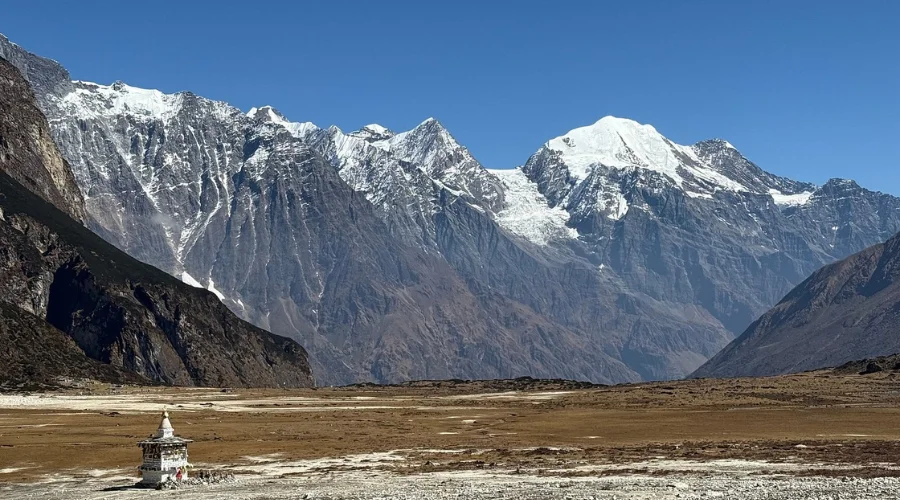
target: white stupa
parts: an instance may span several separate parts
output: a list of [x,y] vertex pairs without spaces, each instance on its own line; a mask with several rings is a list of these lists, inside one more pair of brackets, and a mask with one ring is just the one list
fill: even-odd
[[187,446],[192,440],[180,438],[174,435],[174,430],[169,419],[168,413],[164,412],[156,433],[138,443],[143,451],[143,463],[139,468],[142,472],[142,478],[141,485],[152,486],[171,480],[180,481],[187,478],[188,459]]

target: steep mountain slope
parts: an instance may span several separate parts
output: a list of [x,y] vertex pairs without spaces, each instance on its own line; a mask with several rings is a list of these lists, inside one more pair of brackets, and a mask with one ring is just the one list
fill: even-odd
[[779,303],[755,322],[738,338],[694,373],[693,377],[722,377],[775,375],[838,365],[849,361],[900,353],[900,338],[897,334],[900,320],[900,234],[886,242],[869,248],[844,260],[822,268],[793,290]]
[[[209,292],[194,289],[114,248],[47,201],[55,202],[77,214],[76,198],[65,198],[51,181],[66,166],[52,142],[33,131],[50,129],[36,108],[28,84],[11,64],[0,58],[0,81],[4,85],[0,105],[0,296],[2,300],[2,380],[44,383],[56,376],[94,376],[106,379],[154,381],[178,385],[261,386],[303,386],[313,384],[305,351],[293,341],[267,333],[238,319]],[[16,179],[33,180],[27,188]],[[44,166],[45,157],[58,163]]]
[[611,268],[630,286],[660,301],[694,304],[709,312],[728,330],[737,333],[816,268],[889,237],[900,228],[900,198],[864,190],[851,181],[833,180],[821,187],[780,178],[762,171],[725,141],[711,140],[688,146],[675,145],[650,126],[607,116],[591,126],[579,128],[546,143],[521,169],[554,209],[563,209],[569,214],[568,225],[576,227],[591,259]]
[[0,163],[17,167],[3,169],[31,191],[65,211],[76,220],[84,221],[86,217],[83,198],[69,167],[56,148],[46,121],[36,104],[34,95],[30,88],[22,85],[22,79],[11,65],[5,61],[0,76],[0,115],[11,117],[15,114],[16,120],[5,119],[0,122]]
[[268,105],[246,112],[187,93],[168,95],[119,83],[108,86],[70,81],[62,68],[0,40],[0,52],[14,53],[20,67],[38,83],[40,104],[51,120],[53,135],[75,172],[96,232],[134,256],[221,296],[231,309],[261,327],[298,339],[309,348],[316,371],[325,383],[446,377],[486,378],[525,375],[616,381],[681,377],[693,371],[814,269],[900,231],[897,198],[864,190],[849,181],[834,181],[819,187],[774,176],[761,170],[725,141],[711,140],[688,146],[675,145],[651,127],[611,117],[549,141],[518,170],[486,170],[437,120],[428,119],[410,131],[397,133],[374,123],[352,133],[289,120]]

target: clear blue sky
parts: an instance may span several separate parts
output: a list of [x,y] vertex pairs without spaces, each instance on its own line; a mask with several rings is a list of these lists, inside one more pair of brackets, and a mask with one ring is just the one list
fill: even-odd
[[831,177],[852,177],[867,187],[900,194],[900,0],[840,1],[594,1],[577,2],[491,1],[197,1],[107,2],[83,0],[76,2],[10,2],[1,9],[0,30],[21,46],[64,63],[75,78],[109,84],[116,80],[169,92],[187,90],[243,108],[271,104],[293,119],[352,130],[374,121],[396,130],[407,130],[429,116],[437,118],[490,169],[519,165],[546,140],[610,114],[649,123],[676,142],[689,143],[712,137],[726,138],[764,168],[779,174],[820,183]]

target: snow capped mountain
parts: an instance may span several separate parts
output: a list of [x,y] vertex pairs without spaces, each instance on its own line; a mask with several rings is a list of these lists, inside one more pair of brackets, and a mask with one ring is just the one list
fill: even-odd
[[[0,42],[0,52],[12,55],[36,83],[44,113],[51,118],[52,136],[72,166],[86,201],[91,227],[115,245],[189,283],[217,293],[232,310],[261,327],[300,340],[308,349],[318,380],[329,383],[459,377],[513,377],[524,373],[608,381],[635,380],[638,376],[604,349],[588,350],[583,335],[543,315],[521,300],[536,296],[511,273],[507,263],[538,266],[525,255],[513,258],[516,248],[500,232],[478,200],[465,191],[478,192],[476,184],[450,186],[450,173],[476,168],[469,154],[431,121],[415,132],[434,139],[421,145],[431,153],[419,153],[407,142],[400,143],[408,157],[430,158],[427,165],[414,164],[370,143],[391,139],[391,132],[373,125],[352,133],[291,121],[269,106],[247,112],[188,93],[169,95],[119,84],[107,86],[71,81],[57,65]],[[520,300],[487,289],[472,273],[487,268],[486,241],[494,241],[493,269],[512,280]],[[584,351],[581,359],[564,361],[567,352]],[[483,178],[500,183],[485,171]]]
[[622,169],[646,169],[664,175],[689,195],[704,196],[715,190],[729,190],[734,191],[747,190],[744,186],[712,169],[701,161],[692,148],[675,144],[658,133],[653,126],[639,124],[631,120],[607,116],[592,125],[575,129],[560,137],[548,141],[545,147],[557,152],[574,179],[583,180],[590,174],[594,167],[599,165]]
[[[154,382],[181,386],[200,385],[307,387],[313,384],[306,352],[293,341],[265,332],[238,319],[208,293],[198,292],[113,248],[83,226],[84,207],[77,184],[51,138],[49,124],[35,102],[34,90],[7,60],[0,58],[0,257],[2,273],[0,280],[0,325],[4,355],[0,378],[18,380],[27,385],[75,375],[117,382],[136,383]],[[123,89],[123,95],[104,95],[91,112],[115,105],[120,113],[166,112],[158,95]]]
[[[814,187],[779,178],[763,171],[748,161],[728,141],[718,140],[705,141],[692,146],[678,145],[663,136],[653,126],[640,124],[632,120],[607,116],[588,126],[574,129],[562,136],[550,140],[541,149],[567,172],[570,182],[577,184],[587,180],[598,169],[611,169],[631,173],[646,171],[683,191],[686,196],[693,198],[710,198],[719,192],[741,192],[773,195],[774,200],[783,204],[796,204],[809,196],[798,196],[812,191],[799,191]],[[617,219],[626,212],[621,206],[621,193],[609,193],[615,186],[599,185],[596,191],[604,200],[600,203],[612,214],[611,218]]]
[[[49,95],[43,99],[60,148],[72,166],[85,198],[88,211],[99,225],[97,231],[119,234],[117,243],[127,249],[133,247],[135,256],[172,272],[180,273],[189,254],[205,232],[212,218],[230,205],[229,178],[243,168],[258,178],[265,165],[252,157],[244,161],[242,148],[235,142],[221,139],[239,134],[250,119],[234,107],[187,93],[170,95],[117,83],[107,86],[84,82],[73,82],[72,90],[60,96]],[[209,280],[209,269],[193,275]],[[203,123],[191,123],[191,117],[206,117]]]
[[303,341],[322,382],[534,375],[612,381],[678,377],[690,373],[817,267],[882,240],[900,229],[900,199],[836,180],[819,187],[766,173],[725,140],[708,140],[689,146],[675,144],[650,126],[611,116],[548,141],[518,169],[488,171],[437,119],[429,118],[411,130],[397,133],[375,123],[350,132],[292,121],[269,105],[248,112],[186,92],[170,95],[117,83],[109,86],[69,81],[64,69],[0,40],[0,53],[17,64],[33,83],[56,142],[73,169],[95,231],[132,255],[222,296],[231,309],[260,326]]
[[732,332],[737,332],[793,285],[820,266],[882,240],[900,229],[900,204],[896,198],[833,180],[821,187],[769,174],[751,162],[726,140],[707,140],[687,147],[673,143],[650,126],[623,119],[608,117],[546,142],[521,169],[547,201],[547,207],[562,207],[570,216],[565,224],[578,230],[578,245],[583,246],[593,258],[621,276],[629,286],[660,300],[677,301],[679,296],[702,306]]
[[662,135],[653,127],[625,119],[608,116],[589,126],[577,128],[546,143],[527,161],[522,170],[538,187],[551,207],[562,206],[571,216],[567,225],[579,228],[582,233],[592,233],[594,226],[603,225],[601,218],[613,222],[622,220],[632,209],[651,213],[659,209],[651,201],[662,193],[680,193],[694,206],[719,199],[755,197],[768,200],[779,210],[806,206],[815,199],[817,186],[777,176],[764,171],[747,159],[729,142],[719,139],[703,141],[690,146],[678,145]]
[[345,133],[336,127],[321,129],[307,135],[304,140],[307,145],[320,154],[335,168],[342,179],[356,191],[362,193],[386,222],[393,235],[416,246],[433,246],[435,234],[431,219],[438,209],[441,192],[444,186],[439,181],[428,176],[421,167],[398,159],[387,150],[374,146],[373,141],[384,140],[389,134],[386,128],[371,125],[355,132]]
[[63,110],[84,118],[92,118],[102,116],[117,116],[122,115],[165,120],[175,115],[181,107],[183,99],[182,94],[167,95],[155,90],[142,89],[129,86],[119,81],[109,86],[99,85],[91,82],[73,81],[76,90],[65,95],[61,101]]
[[[433,246],[437,243],[435,229],[432,218],[446,202],[461,202],[481,211],[497,207],[502,198],[502,189],[499,180],[480,165],[464,147],[458,144],[449,132],[435,119],[429,118],[410,131],[397,134],[379,124],[370,124],[357,131],[346,133],[334,126],[324,129],[309,123],[298,124],[288,121],[278,113],[278,119],[269,121],[285,128],[328,160],[338,171],[340,175],[354,190],[364,193],[366,197],[379,211],[395,235],[419,246]],[[254,109],[248,114],[254,116],[261,112]]]
[[[364,193],[373,204],[381,209],[384,216],[395,219],[398,211],[409,218],[418,219],[416,227],[426,224],[425,220],[438,210],[442,191],[454,198],[463,198],[472,206],[488,209],[498,208],[503,199],[501,183],[494,175],[483,168],[465,147],[461,146],[437,120],[430,118],[411,130],[397,134],[385,127],[377,124],[370,124],[354,132],[346,133],[334,126],[323,129],[309,122],[300,123],[292,122],[271,107],[252,108],[247,114],[252,120],[269,122],[284,128],[328,159],[338,170],[342,178],[354,189]],[[425,228],[425,238],[433,237],[433,228]],[[417,234],[415,239],[421,240],[423,235]],[[412,233],[422,233],[416,228]]]

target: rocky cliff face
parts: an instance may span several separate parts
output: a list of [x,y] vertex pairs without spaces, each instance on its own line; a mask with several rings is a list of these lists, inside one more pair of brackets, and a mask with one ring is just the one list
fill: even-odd
[[309,350],[319,378],[327,384],[371,380],[386,382],[415,378],[566,377],[608,382],[683,377],[704,362],[813,269],[882,239],[900,228],[899,200],[837,179],[820,187],[771,175],[750,162],[726,141],[710,140],[691,146],[675,145],[651,127],[610,117],[547,142],[520,169],[488,171],[436,120],[428,119],[411,131],[396,133],[374,123],[352,133],[290,120],[269,106],[247,112],[188,93],[169,95],[116,83],[109,86],[69,81],[63,69],[7,43],[6,48],[43,90],[39,103],[51,119],[54,138],[73,167],[95,230],[120,248],[192,284],[218,293],[233,311],[260,326],[301,341]]
[[5,88],[0,100],[0,168],[0,295],[3,301],[4,364],[4,378],[27,377],[28,373],[40,375],[38,382],[54,375],[94,375],[107,379],[140,380],[182,385],[251,386],[307,386],[313,383],[305,351],[294,341],[265,332],[235,317],[212,293],[185,285],[174,278],[115,249],[51,203],[55,202],[68,212],[75,212],[65,197],[58,197],[59,191],[47,191],[55,166],[42,163],[43,158],[60,158],[53,143],[30,131],[50,129],[30,97],[27,83],[10,64],[0,58],[0,80]]
[[63,385],[69,380],[89,379],[117,383],[150,384],[150,380],[128,371],[88,358],[75,342],[43,319],[7,302],[0,302],[0,345],[5,346],[0,352],[0,389],[32,390]]
[[782,301],[756,321],[739,337],[694,373],[693,377],[768,376],[834,366],[850,361],[900,353],[900,337],[896,336],[900,318],[900,234],[882,244],[876,245],[846,259],[822,268],[790,292]]
[[[82,222],[86,219],[84,200],[67,163],[60,154],[51,136],[51,130],[36,103],[32,90],[26,85],[22,85],[23,80],[14,67],[4,61],[0,74],[0,115],[11,117],[15,115],[15,120],[7,119],[0,122],[0,168],[37,195],[59,207],[75,219]],[[3,47],[9,47],[0,38],[0,58],[4,53]]]

